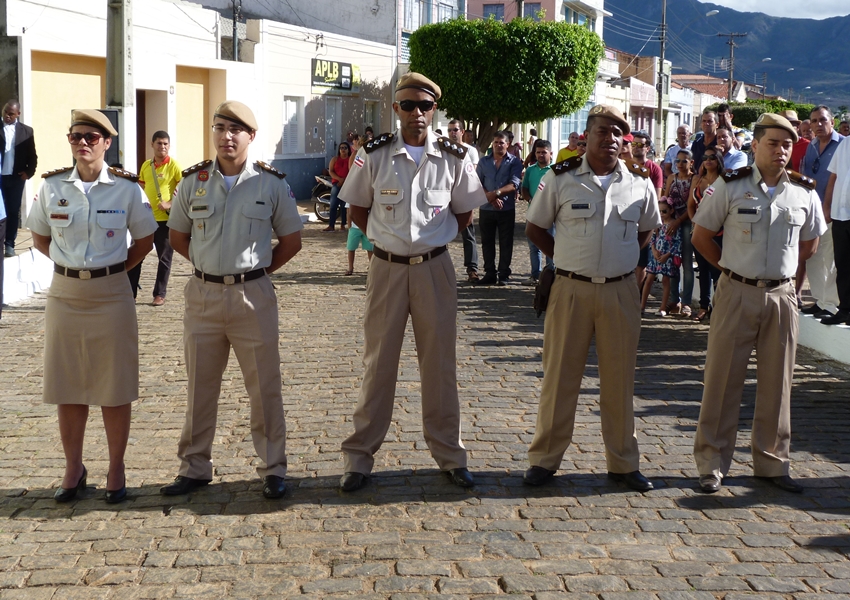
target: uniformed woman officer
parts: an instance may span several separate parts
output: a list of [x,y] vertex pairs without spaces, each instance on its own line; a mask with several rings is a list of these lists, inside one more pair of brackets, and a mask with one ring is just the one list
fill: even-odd
[[[45,312],[44,403],[57,404],[59,427],[66,463],[63,483],[53,496],[57,502],[68,502],[87,486],[87,472],[82,459],[83,441],[90,405],[101,406],[109,453],[109,465],[105,500],[112,504],[126,499],[126,483],[123,460],[130,430],[131,402],[138,398],[138,332],[134,301],[125,271],[140,262],[151,249],[156,223],[133,174],[106,166],[104,156],[116,132],[104,114],[97,110],[74,110],[68,138],[76,166],[47,173],[26,225],[32,230],[34,246],[56,263]],[[126,231],[135,239],[135,244],[127,250]]]

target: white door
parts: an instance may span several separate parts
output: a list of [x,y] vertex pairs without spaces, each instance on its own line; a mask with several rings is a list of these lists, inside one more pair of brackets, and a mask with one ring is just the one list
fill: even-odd
[[325,143],[327,162],[336,155],[338,145],[342,140],[341,124],[342,122],[342,103],[340,98],[326,96],[326,138]]

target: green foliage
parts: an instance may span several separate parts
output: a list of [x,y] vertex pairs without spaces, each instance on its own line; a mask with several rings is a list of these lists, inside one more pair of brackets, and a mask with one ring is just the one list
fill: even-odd
[[[816,106],[812,104],[800,104],[789,101],[783,101],[767,99],[763,101],[759,99],[747,99],[746,104],[734,103],[730,103],[730,111],[733,115],[733,125],[749,129],[752,129],[752,126],[761,114],[767,112],[776,113],[786,110],[795,110],[800,120],[808,119],[811,112]],[[715,111],[720,104],[715,104],[707,107],[707,110]]]
[[443,96],[437,104],[451,117],[464,119],[472,127],[479,126],[478,137],[479,147],[489,145],[493,132],[507,123],[536,122],[574,112],[585,104],[593,91],[599,62],[604,54],[604,46],[598,35],[581,26],[549,21],[536,22],[529,18],[512,20],[508,24],[494,19],[469,21],[460,18],[451,21],[423,26],[412,34],[409,41],[412,71],[419,72],[434,80],[442,88]]

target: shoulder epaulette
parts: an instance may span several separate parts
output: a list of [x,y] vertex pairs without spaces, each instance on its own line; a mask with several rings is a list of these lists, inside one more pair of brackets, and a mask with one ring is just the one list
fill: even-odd
[[182,171],[183,179],[209,166],[214,162],[211,160],[205,160]]
[[56,169],[46,172],[41,175],[42,178],[46,178],[73,170],[73,166],[69,167]]
[[462,159],[466,157],[468,153],[466,147],[453,141],[446,137],[442,136],[437,139],[439,147],[442,151],[450,153]]
[[633,161],[626,160],[628,161],[624,161],[627,168],[630,172],[636,175],[647,179],[650,175],[649,169]]
[[257,161],[256,166],[265,171],[274,175],[280,179],[284,179],[286,176],[286,174],[276,169],[270,165],[262,161]]
[[800,185],[810,190],[816,189],[816,181],[813,179],[790,169],[785,169],[788,176],[791,181]]
[[752,167],[743,167],[723,174],[722,177],[724,181],[729,182],[744,178],[749,176],[753,173]]
[[575,156],[557,163],[551,167],[556,176],[560,175],[576,168],[582,164],[583,160],[581,157]]
[[113,167],[109,167],[108,170],[110,174],[123,178],[130,180],[136,183],[139,181],[138,176],[134,173],[119,168]]
[[394,138],[394,134],[390,133],[385,133],[374,138],[363,145],[363,147],[366,153],[370,153],[390,143]]

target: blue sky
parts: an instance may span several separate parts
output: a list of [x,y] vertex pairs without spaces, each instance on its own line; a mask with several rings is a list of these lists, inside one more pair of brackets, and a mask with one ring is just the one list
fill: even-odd
[[729,7],[742,12],[759,12],[778,17],[821,19],[836,16],[842,16],[850,14],[850,6],[843,0],[808,0],[804,3],[797,0],[706,0],[716,4]]

